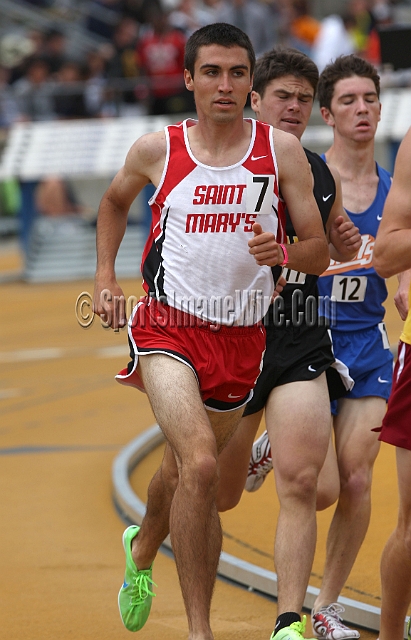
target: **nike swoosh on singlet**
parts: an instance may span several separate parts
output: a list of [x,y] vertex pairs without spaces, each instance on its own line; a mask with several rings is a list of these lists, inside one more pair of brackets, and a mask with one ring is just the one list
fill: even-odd
[[231,393],[227,395],[229,396],[228,397],[232,399],[242,398],[241,397],[241,395],[232,395]]
[[382,215],[377,215],[377,220],[380,221],[382,220]]
[[327,196],[322,196],[324,202],[326,202],[332,195],[332,193]]
[[253,156],[252,154],[251,159],[253,161],[257,161],[255,160],[261,159],[267,157],[267,155],[257,156]]
[[312,372],[316,372],[316,369],[311,366],[313,365],[309,365],[308,368],[309,371]]
[[378,377],[378,382],[383,383],[387,383],[390,381],[388,380],[383,379],[380,377]]

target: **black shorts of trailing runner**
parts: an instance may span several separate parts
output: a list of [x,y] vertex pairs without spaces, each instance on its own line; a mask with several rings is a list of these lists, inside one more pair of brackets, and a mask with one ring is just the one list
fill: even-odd
[[[245,408],[244,415],[251,415],[263,409],[271,392],[275,387],[298,381],[307,381],[315,379],[330,368],[335,362],[330,338],[326,327],[309,327],[303,323],[299,328],[292,325],[281,327],[267,326],[266,349],[263,361],[263,368],[255,386],[253,397]],[[347,392],[339,373],[335,371],[337,377],[331,376],[333,396],[340,397]]]

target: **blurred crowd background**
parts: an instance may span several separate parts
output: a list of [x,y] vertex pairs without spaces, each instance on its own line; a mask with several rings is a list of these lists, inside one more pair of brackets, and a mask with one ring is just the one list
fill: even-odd
[[[401,46],[401,33],[411,45],[411,1],[380,0],[25,0],[0,0],[0,154],[14,123],[98,118],[122,118],[166,114],[172,117],[194,111],[192,94],[185,89],[182,74],[185,42],[192,32],[205,24],[222,21],[234,24],[248,33],[258,56],[278,44],[294,47],[310,55],[321,69],[338,55],[355,52],[369,60],[380,69],[383,87],[395,86],[404,87],[411,86],[411,46]],[[68,182],[51,177],[36,186],[35,209],[44,215],[56,215],[63,212],[77,213],[80,209]],[[14,215],[21,207],[21,188],[15,180],[0,180],[0,219],[6,215]],[[382,35],[391,33],[391,44],[382,51]]]
[[[339,54],[356,52],[378,66],[382,65],[379,33],[391,25],[404,24],[404,16],[411,22],[411,2],[397,2],[386,0],[329,0],[322,2],[306,0],[88,0],[28,0],[24,2],[0,0],[1,19],[0,24],[0,128],[6,130],[16,121],[82,118],[96,118],[183,113],[193,110],[191,95],[184,88],[182,73],[185,40],[194,30],[206,24],[219,21],[233,23],[248,33],[258,56],[278,44],[293,46],[310,55],[321,69]],[[404,75],[403,85],[411,84],[409,77]]]

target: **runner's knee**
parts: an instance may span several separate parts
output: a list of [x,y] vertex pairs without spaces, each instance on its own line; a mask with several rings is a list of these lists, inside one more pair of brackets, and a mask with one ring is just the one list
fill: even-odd
[[368,467],[361,467],[352,471],[345,477],[341,477],[341,489],[340,493],[350,498],[351,501],[362,500],[365,494],[369,492],[371,487],[372,473]]
[[279,499],[290,497],[304,500],[315,495],[317,490],[318,470],[314,467],[308,467],[304,469],[283,469],[280,473],[276,474],[277,489],[279,494]]
[[212,453],[197,452],[187,461],[183,462],[180,472],[180,482],[184,483],[187,490],[198,497],[198,499],[207,500],[209,496],[216,493],[218,485],[218,464],[217,459]]

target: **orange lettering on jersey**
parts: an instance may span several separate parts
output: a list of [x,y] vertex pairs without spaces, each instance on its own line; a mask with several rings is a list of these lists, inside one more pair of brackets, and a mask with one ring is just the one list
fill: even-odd
[[361,246],[356,256],[352,261],[346,262],[341,262],[330,260],[330,265],[326,271],[322,274],[323,276],[341,273],[361,268],[371,268],[372,264],[373,251],[375,240],[375,238],[369,234],[365,234],[361,236],[362,240]]

